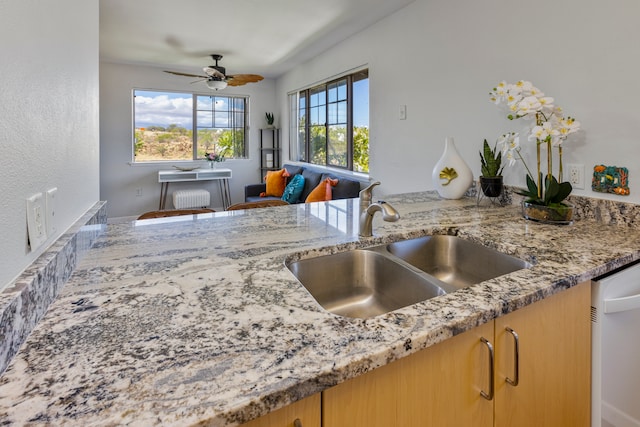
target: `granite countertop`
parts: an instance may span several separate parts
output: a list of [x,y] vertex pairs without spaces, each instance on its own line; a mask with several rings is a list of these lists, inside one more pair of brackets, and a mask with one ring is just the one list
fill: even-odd
[[[589,218],[567,226],[545,225],[523,220],[517,206],[476,205],[476,199],[444,200],[430,192],[399,195],[386,199],[402,214],[399,222],[389,224],[376,215],[373,238],[358,239],[358,199],[191,216],[110,225],[89,251],[42,320],[33,331],[0,379],[0,419],[7,424],[104,425],[236,425],[424,348],[583,281],[591,279],[640,258],[640,229],[623,225],[607,225]],[[324,311],[285,267],[284,261],[388,242],[428,234],[456,234],[532,262],[535,266],[367,320],[341,317]]]

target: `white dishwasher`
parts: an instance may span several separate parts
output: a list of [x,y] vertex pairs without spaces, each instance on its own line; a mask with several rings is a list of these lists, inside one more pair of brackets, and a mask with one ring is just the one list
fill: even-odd
[[592,281],[592,427],[640,427],[640,264],[635,264]]

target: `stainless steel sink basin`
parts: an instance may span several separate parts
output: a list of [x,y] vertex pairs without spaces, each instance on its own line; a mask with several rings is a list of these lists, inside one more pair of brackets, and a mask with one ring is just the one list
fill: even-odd
[[479,244],[458,237],[445,235],[435,235],[392,243],[386,246],[389,252],[415,267],[458,289],[522,269],[531,267],[530,263]]
[[354,250],[350,251],[292,262],[286,265],[323,308],[333,313],[347,317],[367,318],[392,311],[446,293],[435,282],[400,264],[380,253],[370,250]]
[[366,249],[361,249],[285,263],[289,269],[323,308],[333,313],[347,317],[368,318],[404,307],[518,270],[532,266],[527,262],[476,243],[453,236],[436,235],[401,241]]

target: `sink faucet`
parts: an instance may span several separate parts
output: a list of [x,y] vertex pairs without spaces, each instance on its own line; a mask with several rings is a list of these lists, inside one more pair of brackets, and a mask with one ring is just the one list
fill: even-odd
[[360,208],[360,214],[372,203],[372,198],[373,188],[378,185],[380,185],[380,181],[375,181],[365,188],[359,192]]
[[383,201],[372,203],[372,197],[373,187],[381,183],[377,181],[371,184],[359,192],[360,202],[359,235],[363,237],[369,237],[373,235],[372,230],[372,221],[376,212],[382,212],[383,219],[384,221],[393,222],[397,221],[400,217],[399,213],[389,204]]

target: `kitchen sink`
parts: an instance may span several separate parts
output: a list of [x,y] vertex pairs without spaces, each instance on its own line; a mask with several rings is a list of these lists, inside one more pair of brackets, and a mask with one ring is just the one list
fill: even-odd
[[531,267],[530,263],[507,254],[502,253],[477,243],[454,236],[444,235],[435,235],[401,241],[387,245],[387,251],[422,271],[458,289],[522,269]]
[[409,269],[380,253],[372,250],[353,250],[350,251],[292,262],[286,265],[323,308],[333,313],[348,317],[367,318],[392,311],[439,295],[444,295],[445,291],[432,280]]
[[322,307],[329,312],[347,317],[368,318],[393,311],[425,300],[456,291],[462,288],[518,270],[532,266],[527,262],[476,243],[453,236],[438,235],[406,240],[365,249],[359,249],[285,263],[288,268]]

